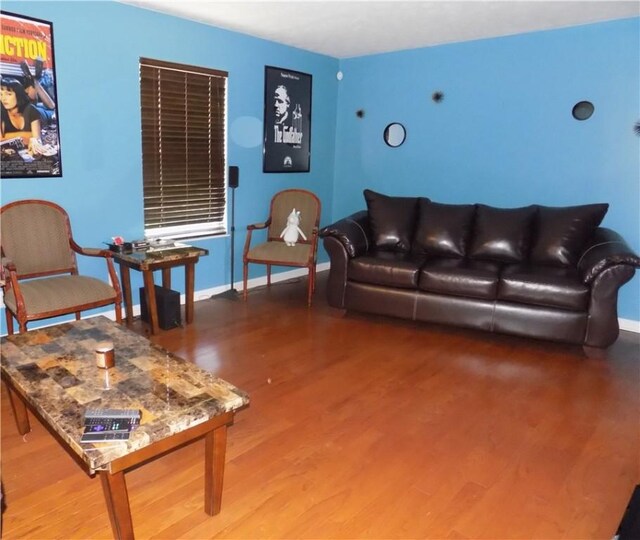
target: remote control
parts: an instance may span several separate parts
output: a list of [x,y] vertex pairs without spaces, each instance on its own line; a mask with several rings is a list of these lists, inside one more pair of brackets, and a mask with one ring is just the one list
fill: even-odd
[[86,409],[84,423],[85,428],[80,443],[107,441],[121,441],[129,439],[130,432],[140,424],[141,413],[139,409]]
[[136,409],[87,409],[85,412],[85,419],[94,418],[122,418],[137,419],[139,420],[141,415],[140,410]]
[[85,443],[90,442],[117,441],[129,439],[130,433],[128,432],[99,432],[97,433],[86,433],[82,435],[81,442]]
[[90,418],[85,420],[85,433],[90,432],[105,432],[130,431],[136,427],[136,423],[129,418],[103,418]]

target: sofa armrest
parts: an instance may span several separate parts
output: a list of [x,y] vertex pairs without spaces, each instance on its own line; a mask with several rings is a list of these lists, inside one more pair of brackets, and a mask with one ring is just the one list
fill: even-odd
[[629,265],[635,268],[640,268],[640,257],[636,254],[619,234],[611,229],[601,227],[596,230],[591,241],[582,254],[577,264],[578,270],[582,276],[584,283],[588,285],[592,283],[600,273],[613,266],[621,264]]
[[363,210],[355,213],[333,224],[323,228],[320,232],[324,246],[330,258],[330,269],[327,284],[327,299],[330,306],[335,308],[344,309],[349,259],[366,253],[372,244],[370,234],[368,212]]
[[323,228],[320,233],[321,238],[333,237],[337,239],[344,247],[350,259],[363,254],[367,252],[372,244],[368,213],[365,209],[351,215]]

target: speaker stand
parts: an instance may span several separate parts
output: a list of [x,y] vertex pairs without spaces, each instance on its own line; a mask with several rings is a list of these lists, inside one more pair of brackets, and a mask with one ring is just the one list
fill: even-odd
[[231,288],[221,293],[214,295],[212,295],[211,299],[219,299],[219,298],[231,300],[238,300],[239,298],[239,294],[237,290],[233,288]]
[[239,300],[239,293],[234,287],[234,273],[235,241],[235,187],[232,187],[231,217],[230,238],[231,243],[230,256],[231,261],[230,264],[230,288],[223,292],[212,296],[211,298],[220,298],[232,300]]

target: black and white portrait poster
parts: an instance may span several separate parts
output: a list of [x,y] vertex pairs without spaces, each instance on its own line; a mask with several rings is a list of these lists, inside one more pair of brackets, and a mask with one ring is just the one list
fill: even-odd
[[42,20],[2,11],[0,15],[0,73],[1,77],[0,106],[0,151],[1,157],[0,178],[57,177],[62,176],[60,149],[52,23]]
[[263,164],[263,172],[310,172],[311,102],[312,90],[312,75],[270,66],[265,66],[265,98]]

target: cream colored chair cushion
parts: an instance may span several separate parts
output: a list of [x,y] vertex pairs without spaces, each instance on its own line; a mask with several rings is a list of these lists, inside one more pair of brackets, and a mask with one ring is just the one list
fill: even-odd
[[[42,313],[64,309],[71,311],[77,306],[81,306],[111,299],[115,300],[117,295],[115,289],[106,283],[97,279],[89,277],[75,275],[65,276],[52,277],[20,281],[20,287],[24,300],[27,316]],[[9,309],[15,313],[17,309],[13,288],[5,293],[4,300]]]
[[297,265],[304,266],[308,264],[311,253],[312,246],[309,244],[297,244],[293,246],[287,246],[284,242],[274,241],[257,245],[249,250],[246,257],[253,262],[263,261],[268,264],[272,264],[276,265],[280,262],[286,265]]

